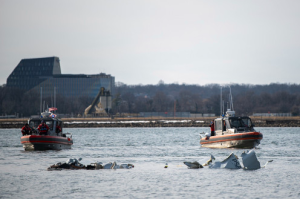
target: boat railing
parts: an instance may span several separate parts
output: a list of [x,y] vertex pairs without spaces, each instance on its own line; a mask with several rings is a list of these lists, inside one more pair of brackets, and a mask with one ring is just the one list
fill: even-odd
[[252,127],[238,127],[240,128],[236,128],[235,127],[236,131],[235,133],[248,132],[254,131],[254,128]]
[[227,132],[236,133],[237,133],[237,129],[235,128],[231,128],[227,130],[229,131]]
[[200,132],[199,135],[200,135],[200,139],[204,138],[206,133],[207,132]]
[[31,130],[32,128],[31,133],[31,135],[39,135],[40,134],[38,130],[37,129],[32,127]]
[[67,137],[72,138],[72,133],[67,133],[69,132],[62,134],[63,137]]
[[[41,135],[38,129],[33,127],[31,127],[31,133],[28,135]],[[58,133],[61,135],[59,136],[66,137],[72,138],[72,133]],[[48,135],[57,135],[56,133],[52,132],[49,130],[47,134]]]

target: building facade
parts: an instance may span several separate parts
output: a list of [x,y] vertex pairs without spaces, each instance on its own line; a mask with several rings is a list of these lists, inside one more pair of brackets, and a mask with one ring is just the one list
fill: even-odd
[[114,94],[115,78],[112,76],[104,73],[89,75],[79,74],[81,75],[65,74],[61,74],[60,61],[58,57],[48,57],[44,58],[22,59],[7,79],[7,87],[11,87],[23,89],[27,91],[34,90],[39,93],[41,92],[43,97],[48,97],[58,95],[71,98],[85,96],[94,98],[97,94],[102,86],[107,90],[113,95]]
[[60,62],[58,57],[49,57],[45,58],[23,59],[20,62],[9,76],[7,79],[7,87],[13,87],[22,89],[26,90],[29,90],[38,85],[47,79],[53,76],[54,75],[60,75],[61,73]]

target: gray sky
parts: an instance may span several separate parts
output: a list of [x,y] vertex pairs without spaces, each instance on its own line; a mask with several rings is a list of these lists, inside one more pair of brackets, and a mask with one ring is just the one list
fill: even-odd
[[224,1],[208,0],[169,0],[93,0],[74,0],[70,1],[54,0],[0,0],[0,85],[5,84],[7,78],[22,58],[33,58],[55,56],[60,57],[62,74],[96,74],[102,72],[115,76],[117,82],[133,85],[140,84],[157,84],[161,79],[166,83],[206,84],[215,83],[263,84],[276,83],[300,83],[300,0],[228,0]]

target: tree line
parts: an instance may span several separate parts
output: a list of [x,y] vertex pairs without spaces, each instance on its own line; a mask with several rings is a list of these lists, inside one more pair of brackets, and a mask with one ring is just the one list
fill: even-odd
[[[127,85],[123,83],[116,83],[115,92],[113,95],[113,100],[111,114],[150,112],[179,112],[204,113],[212,113],[220,116],[220,107],[221,85],[216,84],[200,85],[176,84],[165,84],[162,80],[156,85]],[[234,109],[238,115],[251,115],[254,113],[291,113],[295,116],[300,115],[300,84],[284,84],[274,83],[266,85],[234,84],[222,85],[222,92],[225,108],[229,97],[229,87],[230,85],[233,98]],[[38,114],[40,110],[40,100],[39,93],[30,92],[26,92],[16,88],[0,87],[0,116],[17,114],[21,117],[27,117]],[[93,99],[84,96],[70,99],[57,95],[56,102],[59,113],[64,114],[82,115],[85,109],[92,103]],[[53,106],[53,98],[49,97],[42,100],[50,107]]]

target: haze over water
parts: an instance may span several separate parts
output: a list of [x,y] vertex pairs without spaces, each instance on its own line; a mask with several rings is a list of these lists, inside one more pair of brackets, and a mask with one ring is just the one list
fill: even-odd
[[[81,129],[65,129],[65,132],[73,133],[74,144],[71,150],[51,151],[38,151],[28,152],[23,150],[20,140],[21,133],[19,129],[0,129],[0,198],[118,198],[300,198],[300,192],[299,188],[300,174],[299,170],[300,164],[300,141],[299,136],[300,128],[255,128],[265,135],[260,145],[255,151],[262,166],[269,160],[274,160],[265,167],[255,171],[216,169],[188,169],[182,161],[198,161],[202,163],[206,162],[212,153],[220,161],[233,152],[239,157],[244,150],[228,149],[213,149],[201,148],[199,141],[199,132],[208,132],[210,128],[83,128]],[[105,163],[115,161],[119,163],[134,163],[135,168],[127,170],[102,170],[46,171],[47,167],[58,162],[65,161],[71,157],[78,158],[83,158],[82,163],[87,164],[97,161]],[[169,166],[166,170],[164,167],[167,162]]]

